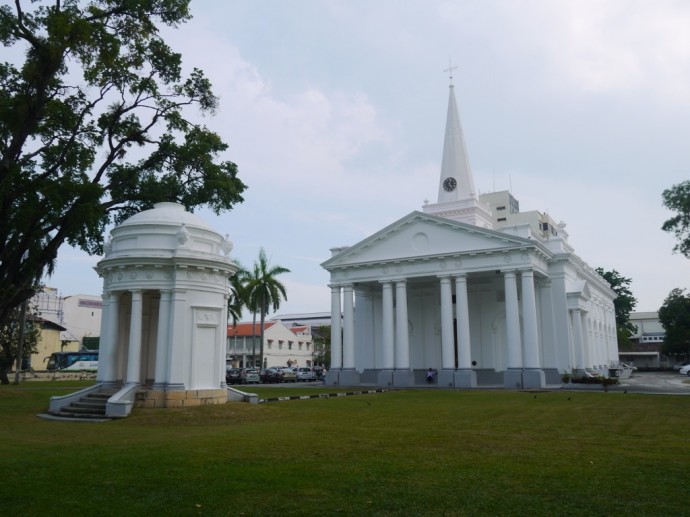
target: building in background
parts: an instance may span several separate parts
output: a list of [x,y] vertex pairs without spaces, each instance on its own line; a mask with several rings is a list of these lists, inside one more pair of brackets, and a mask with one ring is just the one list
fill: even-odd
[[658,312],[634,312],[630,314],[630,322],[637,327],[637,331],[631,336],[632,350],[620,350],[619,354],[621,361],[632,364],[640,369],[670,368],[676,362],[675,358],[668,358],[661,353],[662,347],[665,335],[665,331],[658,318]]
[[[288,327],[279,321],[269,321],[264,324],[264,361],[263,368],[278,366],[283,367],[309,367],[314,365],[313,358],[314,347],[310,325],[296,325]],[[260,355],[260,323],[239,323],[235,325],[227,325],[227,338],[226,359],[227,365],[236,368],[259,367]]]
[[98,349],[98,339],[100,335],[102,307],[103,305],[101,296],[97,295],[80,294],[61,296],[55,288],[44,287],[43,291],[34,296],[30,305],[37,307],[39,317],[65,327],[60,336],[61,341],[78,345],[68,348],[77,350],[81,347],[92,349]]

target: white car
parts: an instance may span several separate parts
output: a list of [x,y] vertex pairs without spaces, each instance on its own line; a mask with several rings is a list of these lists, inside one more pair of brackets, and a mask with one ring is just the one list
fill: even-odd
[[690,376],[690,365],[686,365],[679,370],[679,373],[683,375],[687,375]]

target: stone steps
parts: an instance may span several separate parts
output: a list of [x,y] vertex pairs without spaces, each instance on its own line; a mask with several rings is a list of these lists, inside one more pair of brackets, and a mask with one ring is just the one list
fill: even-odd
[[98,420],[109,419],[106,415],[106,410],[107,400],[118,391],[109,389],[95,393],[91,393],[75,401],[64,407],[57,413],[52,416],[59,418],[69,419],[72,420],[76,419],[87,420]]

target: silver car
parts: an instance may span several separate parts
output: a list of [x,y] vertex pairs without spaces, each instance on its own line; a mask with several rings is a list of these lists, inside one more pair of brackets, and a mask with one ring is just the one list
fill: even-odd
[[314,371],[310,368],[306,367],[301,367],[297,369],[296,380],[299,381],[316,381],[316,375]]

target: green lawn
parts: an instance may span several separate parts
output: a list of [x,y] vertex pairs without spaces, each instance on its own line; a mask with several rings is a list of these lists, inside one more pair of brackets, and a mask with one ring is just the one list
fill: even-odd
[[[0,507],[5,515],[127,515],[402,515],[678,515],[687,513],[690,460],[690,397],[604,393],[411,390],[359,396],[304,400],[253,405],[237,403],[180,410],[135,410],[128,419],[101,424],[64,423],[41,420],[34,415],[47,409],[49,396],[73,391],[51,383],[0,386],[0,467],[5,475],[0,486]],[[294,388],[287,395],[310,393],[313,388]]]

